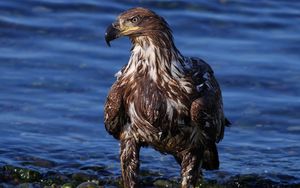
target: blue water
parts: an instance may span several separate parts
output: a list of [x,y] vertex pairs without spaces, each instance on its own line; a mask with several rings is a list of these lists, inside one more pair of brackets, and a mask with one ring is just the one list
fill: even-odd
[[[103,121],[103,106],[108,90],[115,79],[113,75],[129,60],[130,41],[125,38],[113,41],[111,48],[107,47],[104,40],[104,31],[120,12],[131,7],[140,6],[151,8],[166,19],[173,30],[176,45],[184,55],[201,57],[207,61],[213,68],[222,88],[226,115],[234,125],[226,129],[225,138],[219,145],[221,166],[219,171],[204,172],[205,178],[215,179],[219,182],[244,174],[253,174],[275,182],[291,184],[300,182],[300,17],[300,1],[295,0],[257,1],[248,0],[154,1],[113,1],[79,0],[74,1],[58,0],[1,0],[0,6],[0,166],[7,165],[23,166],[46,172],[51,169],[42,166],[28,165],[33,160],[45,160],[53,163],[51,170],[68,173],[78,172],[80,168],[87,166],[106,166],[110,177],[120,176],[119,161],[119,143],[105,132]],[[155,173],[162,177],[179,177],[179,167],[171,156],[162,155],[151,149],[143,149],[141,153],[141,168]]]

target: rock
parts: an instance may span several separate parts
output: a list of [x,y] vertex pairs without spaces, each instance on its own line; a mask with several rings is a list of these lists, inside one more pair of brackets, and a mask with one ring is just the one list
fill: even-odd
[[25,182],[33,182],[37,181],[41,178],[41,174],[37,171],[29,169],[24,168],[16,167],[9,165],[5,165],[3,168],[3,170],[5,174],[5,179],[10,180],[12,179]]
[[199,180],[196,186],[196,187],[209,188],[226,188],[226,186],[221,185],[214,181],[207,181],[201,180],[200,182]]
[[149,176],[154,177],[158,177],[162,176],[162,174],[158,172],[147,170],[141,170],[139,174],[141,177],[151,177]]
[[122,187],[122,181],[121,177],[104,177],[106,178],[102,178],[98,180],[98,184],[101,185],[109,185],[113,187]]
[[55,162],[43,159],[37,159],[33,161],[26,161],[21,164],[24,165],[30,165],[39,167],[50,168],[54,168],[56,164]]
[[159,179],[157,180],[152,184],[156,187],[173,187],[173,185],[171,181],[162,179]]
[[83,182],[85,183],[81,183],[81,184],[76,187],[78,188],[98,188],[101,187],[96,184],[97,183],[90,182]]
[[75,188],[75,186],[71,183],[67,183],[63,184],[61,188]]
[[95,179],[97,179],[97,176],[93,175],[91,175],[79,172],[80,173],[75,173],[72,175],[72,179],[79,182],[83,182]]
[[[15,187],[19,188],[35,188],[44,187],[39,183],[24,183],[20,184],[17,186]],[[12,186],[14,187],[16,186]],[[7,188],[6,186],[5,188]]]
[[66,175],[55,172],[51,171],[53,172],[48,172],[44,175],[42,180],[39,181],[45,185],[62,184],[71,182],[70,177],[69,179]]

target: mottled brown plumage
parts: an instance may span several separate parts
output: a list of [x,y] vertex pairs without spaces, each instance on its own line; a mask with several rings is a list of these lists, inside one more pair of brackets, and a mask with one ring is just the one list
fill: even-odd
[[224,118],[221,90],[210,66],[199,58],[190,58],[182,56],[174,44],[170,28],[165,20],[152,11],[144,8],[133,8],[122,13],[112,25],[108,27],[105,37],[108,44],[112,40],[122,36],[128,36],[131,40],[133,45],[129,62],[118,72],[116,81],[110,91],[105,106],[105,126],[107,131],[121,142],[121,150],[120,155],[123,183],[125,187],[137,187],[138,183],[139,159],[139,151],[141,146],[149,146],[163,153],[173,155],[177,161],[181,165],[182,187],[188,187],[195,186],[197,179],[201,173],[200,168],[211,170],[219,168],[219,160],[216,144],[224,137],[224,126],[230,123]]

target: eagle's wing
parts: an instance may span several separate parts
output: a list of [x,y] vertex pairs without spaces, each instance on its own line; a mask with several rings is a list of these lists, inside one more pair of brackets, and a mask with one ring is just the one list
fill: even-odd
[[218,154],[217,150],[216,145],[224,136],[224,129],[226,125],[229,125],[229,121],[224,117],[222,98],[221,91],[218,83],[210,66],[202,60],[198,58],[190,58],[189,61],[190,64],[189,73],[190,74],[196,89],[195,100],[192,102],[190,112],[191,120],[192,124],[196,126],[200,126],[201,133],[204,137],[205,145],[203,168],[208,169],[217,169],[219,166]]
[[218,83],[210,66],[202,60],[197,58],[190,58],[191,67],[189,71],[195,87],[196,91],[195,99],[192,103],[190,111],[191,119],[193,123],[200,126],[204,132],[206,139],[210,140],[214,142],[219,142],[223,138],[224,132],[224,128],[228,123],[224,115],[221,91]]
[[118,81],[116,81],[111,88],[105,104],[104,111],[104,122],[106,130],[112,135],[116,138],[119,139],[122,128],[124,126],[125,120],[125,113],[123,101],[123,91],[122,87]]

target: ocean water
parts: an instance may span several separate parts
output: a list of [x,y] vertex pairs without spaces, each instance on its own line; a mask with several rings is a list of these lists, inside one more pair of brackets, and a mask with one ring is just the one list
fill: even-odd
[[[105,29],[116,17],[119,13],[129,8],[139,6],[150,8],[165,18],[171,26],[177,47],[184,55],[201,57],[212,66],[222,89],[226,116],[231,120],[232,126],[226,129],[224,140],[218,145],[221,163],[220,170],[203,172],[205,178],[221,184],[239,186],[243,185],[243,181],[248,181],[248,185],[255,186],[258,180],[264,182],[259,185],[295,186],[300,185],[300,23],[300,0],[273,0],[255,1],[250,0],[152,1],[140,1],[56,0],[1,0],[0,5],[0,167],[3,173],[8,166],[31,169],[44,175],[50,172],[65,174],[85,173],[94,175],[94,179],[107,182],[120,176],[118,142],[105,132],[103,121],[103,107],[109,88],[115,80],[114,74],[128,61],[131,45],[128,39],[122,38],[112,42],[112,48],[107,47],[104,40]],[[146,148],[141,151],[141,170],[149,176],[151,181],[161,178],[180,178],[180,168],[171,156],[160,154],[152,149]],[[3,174],[0,177],[0,187],[19,184]]]

